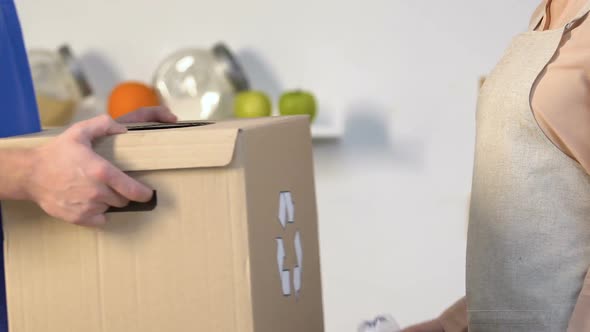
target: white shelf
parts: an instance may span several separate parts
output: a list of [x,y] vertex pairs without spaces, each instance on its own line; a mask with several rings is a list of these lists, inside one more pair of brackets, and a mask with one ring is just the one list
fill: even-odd
[[335,140],[340,139],[343,135],[345,130],[344,121],[342,113],[336,112],[322,112],[324,113],[319,112],[318,117],[312,126],[311,131],[313,140]]
[[331,127],[327,126],[315,126],[315,125],[311,127],[312,137],[315,140],[321,140],[323,139],[328,140],[333,139],[337,139],[341,138],[343,134],[343,130],[340,128]]

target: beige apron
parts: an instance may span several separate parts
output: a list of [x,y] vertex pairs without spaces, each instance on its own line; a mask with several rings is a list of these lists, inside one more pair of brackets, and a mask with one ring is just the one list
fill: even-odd
[[470,332],[562,332],[566,330],[586,272],[590,266],[590,178],[580,166],[561,151],[547,138],[537,124],[530,106],[531,90],[540,74],[556,53],[564,32],[575,27],[575,23],[586,16],[590,8],[590,1],[574,20],[561,29],[537,32],[533,30],[541,18],[535,19],[531,30],[515,37],[503,58],[488,78],[481,90],[478,103],[476,149],[467,254],[467,302]]

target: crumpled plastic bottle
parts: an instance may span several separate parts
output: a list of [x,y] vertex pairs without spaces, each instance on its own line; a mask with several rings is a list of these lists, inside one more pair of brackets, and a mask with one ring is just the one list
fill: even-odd
[[360,324],[357,331],[360,332],[397,332],[401,331],[400,327],[394,318],[390,315],[379,315],[374,319],[369,321],[365,321]]

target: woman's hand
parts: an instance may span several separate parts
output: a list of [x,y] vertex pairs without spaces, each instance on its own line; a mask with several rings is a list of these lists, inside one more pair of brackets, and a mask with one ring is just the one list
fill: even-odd
[[442,325],[439,320],[440,319],[436,319],[429,321],[425,322],[405,328],[400,332],[444,332],[444,329]]

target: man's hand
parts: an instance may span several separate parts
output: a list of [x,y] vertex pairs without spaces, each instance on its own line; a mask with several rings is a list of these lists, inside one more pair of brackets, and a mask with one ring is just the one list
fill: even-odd
[[[50,142],[32,151],[32,166],[25,186],[28,198],[38,203],[48,214],[72,223],[91,226],[104,224],[107,220],[104,214],[109,207],[124,207],[131,201],[146,202],[151,199],[153,191],[148,187],[134,180],[99,156],[92,149],[92,142],[101,137],[125,133],[127,128],[113,120],[106,114],[74,125]],[[143,108],[118,119],[122,122],[175,122],[176,118],[169,110],[163,107]]]
[[162,106],[156,106],[154,107],[147,107],[141,108],[135,111],[122,116],[116,119],[116,121],[122,123],[145,122],[155,122],[174,123],[177,121],[177,117],[167,108]]

